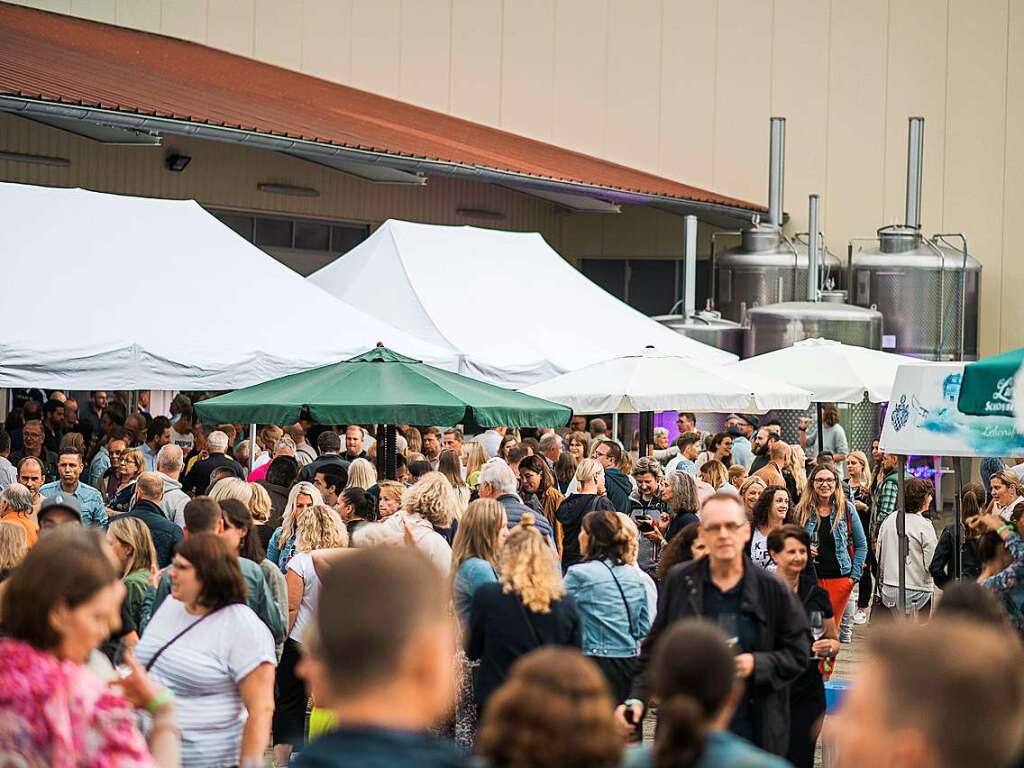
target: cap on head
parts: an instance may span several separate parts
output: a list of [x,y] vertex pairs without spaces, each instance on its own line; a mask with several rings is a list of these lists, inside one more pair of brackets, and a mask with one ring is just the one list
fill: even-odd
[[47,497],[42,501],[38,515],[40,523],[44,519],[51,510],[62,509],[69,511],[81,522],[81,507],[79,501],[74,495],[59,492],[53,496]]

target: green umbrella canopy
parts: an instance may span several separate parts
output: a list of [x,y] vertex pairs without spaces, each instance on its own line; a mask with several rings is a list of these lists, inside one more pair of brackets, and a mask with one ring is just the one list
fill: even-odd
[[208,422],[287,424],[297,421],[304,405],[308,406],[312,418],[324,424],[385,424],[406,423],[445,426],[463,424],[470,429],[498,426],[521,427],[563,427],[571,417],[571,408],[433,367],[379,346],[349,360],[265,382],[200,402],[196,406],[199,416]]
[[965,365],[959,398],[959,408],[964,414],[985,416],[992,415],[1013,416],[1013,387],[1014,377],[1024,361],[1024,348],[1021,348]]

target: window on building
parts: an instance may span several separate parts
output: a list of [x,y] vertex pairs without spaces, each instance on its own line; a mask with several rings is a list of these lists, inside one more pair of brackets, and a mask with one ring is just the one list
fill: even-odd
[[[581,259],[581,270],[585,276],[604,289],[644,314],[653,315],[667,314],[676,302],[683,298],[683,260],[666,259]],[[696,308],[703,309],[710,294],[710,263],[706,260],[699,260],[697,264],[696,287]]]
[[369,237],[368,225],[275,216],[255,215],[230,211],[210,210],[215,217],[238,234],[293,270],[305,276],[330,263]]

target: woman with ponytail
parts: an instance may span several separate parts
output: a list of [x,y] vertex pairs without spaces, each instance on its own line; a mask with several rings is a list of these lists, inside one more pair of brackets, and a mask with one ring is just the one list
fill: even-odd
[[565,594],[556,552],[538,529],[532,512],[524,512],[519,523],[512,528],[498,558],[499,581],[480,585],[473,594],[466,643],[466,652],[469,659],[481,663],[474,671],[474,691],[478,712],[482,712],[489,697],[503,682],[516,659],[545,645],[581,647],[581,625],[575,602]]
[[694,619],[685,619],[676,622],[662,634],[654,651],[650,670],[658,705],[658,723],[653,746],[645,745],[628,749],[622,768],[718,768],[741,765],[750,768],[786,768],[790,764],[776,756],[758,749],[742,738],[729,732],[728,726],[744,689],[743,682],[736,677],[734,650],[727,645],[727,638],[718,627],[708,622]]
[[617,512],[598,510],[585,515],[578,539],[584,561],[569,568],[565,577],[565,591],[575,600],[582,624],[584,652],[595,661],[609,683],[616,703],[624,701],[629,695],[640,649],[640,643],[649,631],[653,618],[649,609],[645,586],[641,572],[627,564],[632,544],[632,537]]
[[[975,581],[981,572],[982,562],[978,552],[979,538],[984,531],[978,528],[974,523],[985,507],[985,494],[984,487],[976,482],[963,486],[961,498],[962,523],[960,527],[960,544],[962,577],[966,581]],[[952,523],[944,528],[939,538],[937,547],[930,564],[929,570],[937,588],[944,589],[951,582],[961,578],[954,570],[954,557],[956,524]]]

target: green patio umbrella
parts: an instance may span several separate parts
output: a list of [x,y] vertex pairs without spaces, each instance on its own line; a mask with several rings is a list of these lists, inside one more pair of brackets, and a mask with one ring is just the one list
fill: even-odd
[[296,422],[305,405],[314,420],[327,424],[387,424],[406,423],[439,426],[462,424],[470,429],[498,426],[519,427],[564,427],[571,417],[571,408],[434,367],[379,346],[349,360],[265,382],[200,402],[195,407],[205,422],[288,424]]
[[959,396],[959,409],[964,413],[969,415],[990,416],[994,415],[1013,416],[1013,385],[1014,379],[1024,360],[1024,348],[966,364]]

